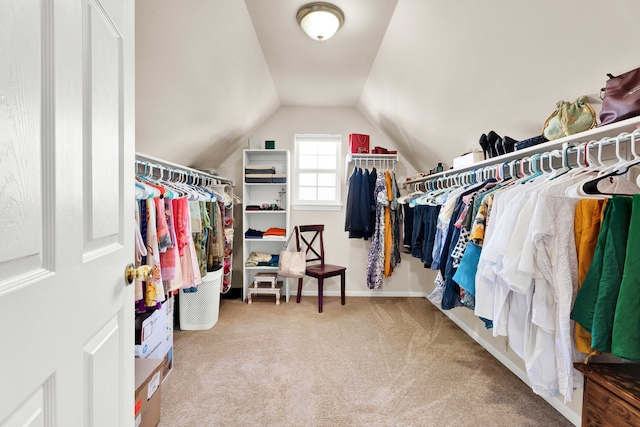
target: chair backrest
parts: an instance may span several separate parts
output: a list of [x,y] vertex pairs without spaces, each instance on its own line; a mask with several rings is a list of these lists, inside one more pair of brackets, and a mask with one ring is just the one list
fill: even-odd
[[[324,246],[323,237],[324,225],[303,225],[295,227],[296,235],[297,251],[304,251],[306,255],[306,261],[309,262],[319,261],[320,265],[324,265]],[[310,258],[310,252],[312,253]]]

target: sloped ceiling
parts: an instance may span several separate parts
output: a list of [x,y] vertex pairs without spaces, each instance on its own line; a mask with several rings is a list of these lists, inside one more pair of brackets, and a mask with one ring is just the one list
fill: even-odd
[[609,1],[589,0],[573,1],[541,0],[533,2],[515,2],[507,0],[475,1],[399,0],[359,103],[359,110],[392,138],[399,149],[418,171],[427,171],[440,161],[449,166],[453,158],[476,146],[481,134],[493,130],[500,134],[522,139],[540,134],[544,122],[559,100],[574,101],[579,95],[589,95],[595,109],[600,110],[598,94],[607,79],[606,73],[619,74],[640,66],[640,33],[637,29],[637,18],[640,14],[640,2],[633,0]]
[[217,166],[246,141],[247,137],[281,106],[355,107],[392,139],[397,148],[416,170],[427,171],[440,161],[450,166],[452,158],[476,147],[479,136],[491,130],[520,140],[540,133],[545,118],[554,110],[556,102],[588,94],[597,111],[600,107],[597,96],[606,79],[606,73],[618,74],[640,66],[637,54],[640,38],[636,23],[640,8],[638,0],[541,0],[534,2],[514,2],[506,0],[444,2],[440,0],[337,0],[333,2],[345,12],[345,24],[335,37],[322,43],[307,39],[295,23],[295,13],[305,0],[190,0],[188,6],[177,0],[137,0],[137,150],[178,163]]
[[202,156],[211,154],[221,162],[236,149],[240,139],[276,111],[280,104],[278,95],[244,2],[236,0],[136,0],[136,151],[184,165],[194,165]]

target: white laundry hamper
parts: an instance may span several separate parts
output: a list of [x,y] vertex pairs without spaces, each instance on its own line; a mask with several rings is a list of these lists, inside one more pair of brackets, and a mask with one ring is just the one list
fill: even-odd
[[203,277],[203,281],[197,288],[197,292],[184,292],[180,288],[179,297],[179,312],[180,328],[183,330],[206,330],[211,328],[217,323],[219,315],[221,283],[223,273],[223,269],[221,268],[216,271],[209,272]]

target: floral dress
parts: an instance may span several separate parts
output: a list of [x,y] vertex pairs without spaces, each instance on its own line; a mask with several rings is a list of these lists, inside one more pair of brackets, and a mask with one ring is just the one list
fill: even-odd
[[385,214],[384,216],[385,207],[388,205],[388,200],[384,173],[379,173],[375,185],[373,194],[375,202],[376,210],[375,222],[376,226],[372,236],[369,250],[367,266],[367,284],[370,289],[381,289],[383,280],[384,264]]

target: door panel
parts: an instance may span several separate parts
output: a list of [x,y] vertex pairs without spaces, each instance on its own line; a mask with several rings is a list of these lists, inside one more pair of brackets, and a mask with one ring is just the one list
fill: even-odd
[[113,372],[113,360],[118,360],[122,351],[119,340],[120,326],[115,316],[99,331],[94,335],[84,348],[85,358],[86,388],[85,392],[86,412],[85,426],[108,425],[118,426],[119,400],[113,398],[119,395],[122,385],[120,381],[122,372]]
[[[3,237],[3,242],[0,246],[0,294],[15,286],[22,286],[29,276],[43,268],[43,228],[42,224],[43,206],[41,184],[42,179],[41,162],[43,138],[43,122],[41,113],[44,95],[51,89],[42,87],[42,77],[49,70],[42,70],[46,51],[41,39],[50,27],[47,12],[48,2],[31,1],[19,2],[9,2],[2,0],[0,4],[0,54],[3,58],[0,62],[0,158],[0,170],[12,172],[3,174],[0,184],[0,233]],[[9,283],[8,278],[20,278]]]
[[95,0],[73,1],[33,0],[0,0],[0,179],[0,359],[0,427],[24,425],[65,426],[133,426],[133,350],[134,306],[133,287],[124,286],[123,271],[133,256],[134,68],[133,36],[134,0]]
[[35,391],[32,395],[28,397],[13,415],[0,425],[0,427],[34,427],[49,426],[53,424],[53,420],[52,407],[51,403],[53,399],[53,381],[50,379]]
[[116,236],[120,233],[119,225],[120,197],[118,180],[101,179],[106,176],[119,177],[119,157],[123,133],[122,122],[122,108],[123,104],[122,93],[122,38],[114,24],[109,18],[99,2],[89,0],[86,5],[85,42],[87,49],[85,56],[85,137],[86,151],[91,161],[84,167],[92,185],[86,189],[85,198],[91,202],[88,221],[89,229],[87,246],[94,250],[98,247],[114,243],[114,239],[104,239]]

